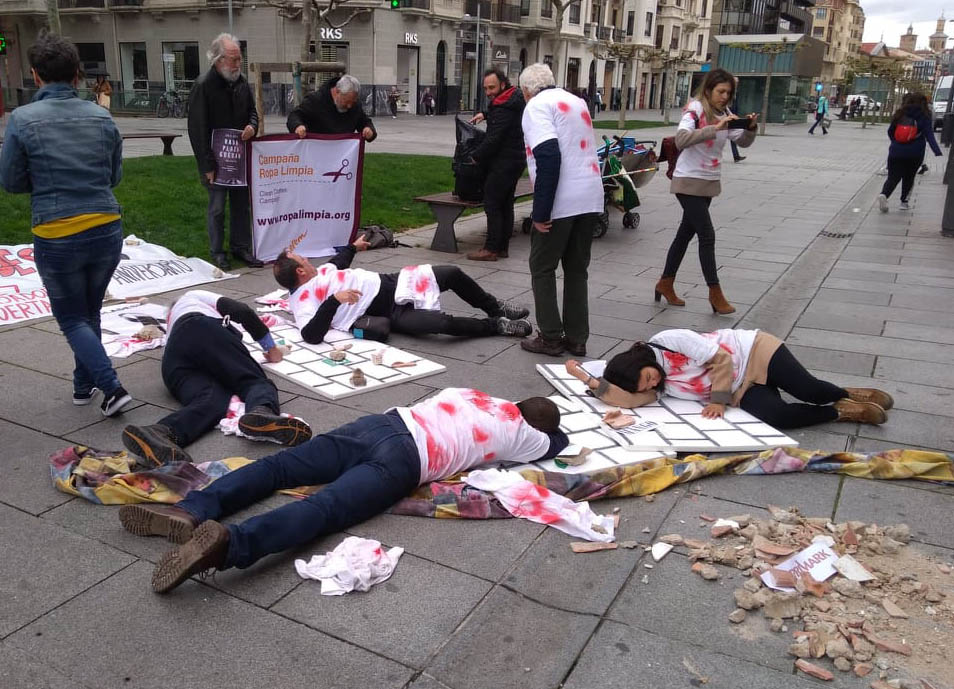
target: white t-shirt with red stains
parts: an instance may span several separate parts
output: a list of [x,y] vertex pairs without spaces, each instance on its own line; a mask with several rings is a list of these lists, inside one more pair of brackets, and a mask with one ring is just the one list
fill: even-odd
[[733,368],[732,393],[742,385],[749,358],[758,330],[723,329],[708,333],[699,333],[686,329],[664,330],[650,338],[649,342],[665,346],[674,352],[654,349],[655,356],[666,372],[665,393],[674,397],[709,402],[711,393],[711,380],[705,365],[721,348],[731,356]]
[[550,219],[557,219],[588,213],[603,213],[603,191],[591,120],[585,101],[559,88],[550,88],[540,92],[526,104],[522,118],[522,127],[524,135],[528,166],[531,183],[535,183],[537,170],[532,150],[545,141],[557,139],[561,156],[560,175]]
[[[745,129],[725,129],[716,132],[716,137],[690,146],[682,150],[677,160],[673,176],[709,180],[721,180],[721,163],[724,146],[728,140],[738,140],[745,134]],[[684,111],[677,129],[693,131],[715,123],[708,121],[702,104],[697,100],[691,100]]]
[[432,310],[440,310],[440,290],[431,264],[423,264],[414,266],[406,266],[400,271],[397,281],[394,300],[397,305],[411,303],[415,309]]
[[361,291],[360,299],[354,304],[341,304],[331,322],[331,328],[347,331],[357,319],[363,315],[379,291],[381,279],[378,273],[360,269],[351,269],[339,270],[334,264],[326,263],[318,267],[318,274],[289,295],[289,305],[297,327],[301,329],[308,325],[320,306],[328,297],[341,290],[354,289]]
[[400,407],[396,409],[415,441],[421,461],[421,484],[442,479],[464,470],[489,462],[501,460],[526,463],[542,458],[550,448],[550,439],[546,434],[528,425],[516,405],[511,401],[495,398],[475,389],[449,388],[430,398],[411,407]]

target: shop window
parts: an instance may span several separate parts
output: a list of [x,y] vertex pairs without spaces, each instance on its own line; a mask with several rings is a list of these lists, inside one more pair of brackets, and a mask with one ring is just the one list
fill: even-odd
[[146,45],[143,41],[135,43],[119,43],[121,78],[122,88],[125,90],[146,90],[148,86],[148,74]]
[[163,62],[165,69],[166,88],[170,90],[178,90],[189,91],[200,72],[199,59],[199,50],[197,42],[163,42],[162,47]]

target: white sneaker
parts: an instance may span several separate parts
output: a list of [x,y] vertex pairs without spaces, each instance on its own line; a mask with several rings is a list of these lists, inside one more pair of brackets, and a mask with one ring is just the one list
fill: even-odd
[[900,210],[909,210],[912,208],[911,207],[907,201],[901,201],[899,206]]
[[879,194],[878,198],[878,202],[879,208],[882,213],[887,213],[889,209],[888,204],[887,196],[883,194]]

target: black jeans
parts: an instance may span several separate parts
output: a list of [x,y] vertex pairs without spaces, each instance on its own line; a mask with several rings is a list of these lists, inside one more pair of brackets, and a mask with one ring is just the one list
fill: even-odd
[[327,433],[315,437],[303,444],[256,461],[221,477],[201,491],[191,491],[178,505],[202,522],[209,519],[220,520],[283,489],[323,484],[325,488],[314,494],[229,527],[230,535],[227,555],[222,569],[233,567],[246,568],[264,556],[305,544],[323,535],[338,532],[382,512],[406,496],[417,486],[420,476],[420,459],[414,440],[396,412],[367,416]]
[[515,188],[524,168],[524,164],[507,161],[491,164],[484,185],[484,201],[487,224],[487,235],[485,246],[487,250],[497,253],[507,252],[514,227],[514,196]]
[[215,426],[226,414],[232,394],[237,395],[245,402],[247,411],[259,406],[268,408],[277,414],[280,410],[276,387],[266,376],[261,366],[253,360],[235,328],[223,327],[221,320],[198,314],[187,314],[175,322],[166,344],[161,365],[163,383],[184,407],[158,421],[172,430],[179,445],[183,447],[193,442]]
[[250,213],[248,187],[223,187],[205,183],[208,191],[209,201],[207,212],[207,226],[211,254],[215,255],[224,253],[224,224],[226,196],[229,202],[230,244],[231,251],[250,250],[251,245]]
[[675,194],[684,211],[681,223],[668,251],[662,277],[675,277],[693,236],[698,236],[698,247],[701,266],[707,285],[716,287],[719,283],[714,251],[715,241],[715,233],[709,212],[711,197]]
[[887,163],[888,176],[884,183],[881,194],[889,198],[899,182],[901,182],[901,201],[907,201],[913,188],[916,174],[923,160],[923,157],[903,158],[889,157]]
[[821,124],[823,131],[823,133],[827,134],[827,129],[822,121],[826,118],[826,114],[816,113],[815,117],[815,121],[809,130],[809,133],[813,133],[816,127]]
[[432,267],[440,292],[452,291],[470,305],[487,313],[489,318],[480,318],[453,316],[442,311],[415,309],[413,304],[395,304],[394,297],[397,281],[397,274],[383,274],[378,294],[366,311],[367,315],[390,318],[392,331],[409,335],[444,334],[456,336],[477,337],[496,335],[496,318],[503,313],[497,299],[481,288],[479,284],[456,265],[438,265]]
[[[783,343],[776,351],[769,362],[766,385],[753,385],[741,398],[739,407],[766,423],[779,429],[794,429],[836,420],[839,414],[831,404],[849,396],[844,389],[831,383],[817,379],[802,366]],[[803,402],[789,403],[782,399],[779,390],[783,390]]]

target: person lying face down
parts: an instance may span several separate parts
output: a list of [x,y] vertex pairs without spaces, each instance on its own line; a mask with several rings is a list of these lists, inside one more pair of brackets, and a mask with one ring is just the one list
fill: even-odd
[[[695,400],[705,403],[702,413],[705,418],[721,418],[727,405],[737,406],[778,429],[792,429],[833,421],[848,421],[875,424],[884,423],[894,401],[887,392],[871,388],[843,388],[817,378],[808,372],[779,338],[760,330],[724,329],[702,334],[687,329],[674,329],[659,332],[647,342],[637,342],[627,351],[616,355],[608,363],[601,379],[593,378],[574,359],[566,362],[567,371],[585,383],[595,396],[609,404],[624,407],[638,407],[655,401],[660,393],[683,399]],[[781,398],[780,389],[801,401],[790,403]]]
[[[533,330],[526,318],[530,310],[499,300],[484,290],[458,267],[452,265],[408,266],[399,273],[382,274],[359,268],[350,268],[356,252],[367,248],[368,243],[360,236],[353,244],[344,248],[327,262],[316,268],[309,260],[295,253],[283,251],[274,263],[273,272],[277,282],[290,291],[289,306],[304,340],[311,344],[321,343],[330,328],[345,330],[361,327],[369,338],[385,340],[389,331],[412,335],[439,334],[472,337],[499,335],[525,337]],[[440,294],[449,289],[472,306],[485,312],[487,317],[482,319],[449,315],[436,309]],[[366,317],[373,317],[378,321],[370,325]],[[379,331],[375,336],[370,332],[375,329]]]
[[[264,556],[302,545],[323,535],[338,532],[386,510],[417,487],[493,461],[528,462],[555,457],[569,442],[559,427],[560,410],[549,398],[533,397],[515,404],[474,389],[449,388],[414,406],[394,408],[383,414],[366,416],[295,447],[253,462],[216,480],[202,491],[192,491],[176,506],[141,504],[123,506],[119,515],[123,528],[137,535],[160,535],[180,545],[160,557],[151,582],[155,592],[163,593],[173,589],[193,574],[209,569],[246,568]],[[324,483],[321,491],[235,525],[222,525],[218,520],[267,497],[278,490]]]

